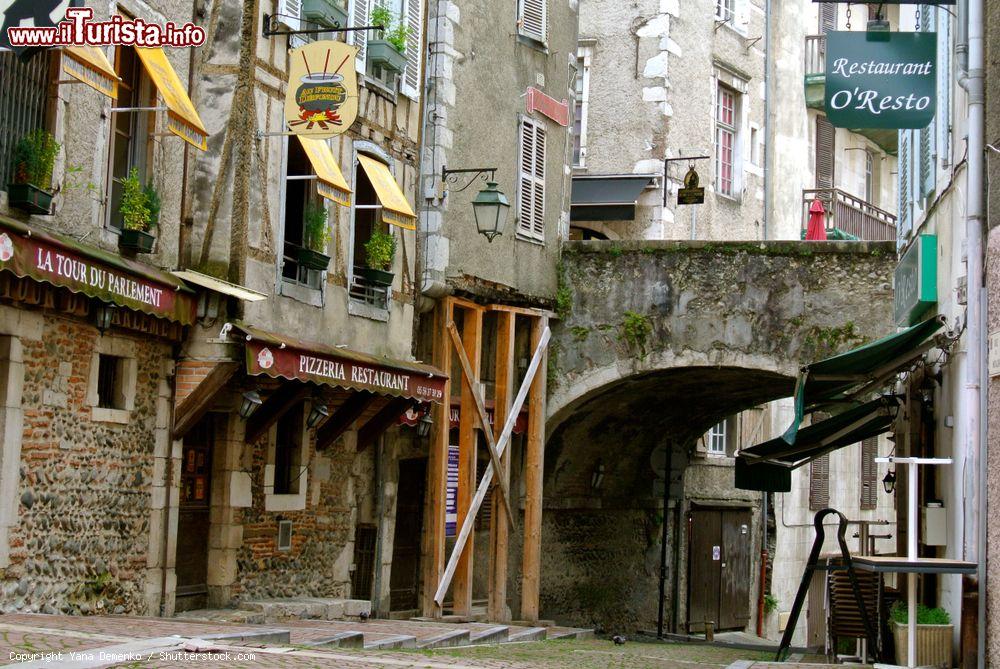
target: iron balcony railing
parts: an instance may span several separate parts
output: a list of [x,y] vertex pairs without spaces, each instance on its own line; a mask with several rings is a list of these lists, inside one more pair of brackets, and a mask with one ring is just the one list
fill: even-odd
[[826,44],[826,35],[810,35],[805,37],[805,76],[818,75],[825,75]]
[[819,199],[824,204],[826,229],[829,238],[834,238],[831,234],[835,228],[864,241],[883,241],[896,239],[897,216],[876,206],[837,188],[807,189],[803,191],[803,230],[807,229],[809,218],[809,210],[814,199]]

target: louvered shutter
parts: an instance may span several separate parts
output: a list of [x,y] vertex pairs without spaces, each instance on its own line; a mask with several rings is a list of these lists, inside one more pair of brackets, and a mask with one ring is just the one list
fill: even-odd
[[820,5],[819,21],[820,21],[819,29],[821,34],[826,34],[837,29],[838,5],[834,3],[825,2]]
[[899,184],[898,193],[899,198],[898,211],[898,235],[901,242],[909,237],[911,213],[910,196],[910,133],[907,129],[899,132],[899,142],[898,165]]
[[[369,24],[369,3],[373,0],[350,0],[349,7],[349,14],[352,27],[365,26]],[[350,42],[358,47],[358,51],[356,61],[356,70],[362,74],[366,72],[366,55],[367,31],[350,31]]]
[[518,193],[518,209],[519,213],[518,230],[520,234],[544,241],[545,173],[546,136],[544,126],[530,119],[523,119],[521,126],[521,136]]
[[951,72],[951,25],[948,12],[942,10],[936,9],[938,28],[938,107],[936,117],[936,122],[938,129],[938,148],[937,155],[943,167],[950,165],[951,157],[951,87],[952,83]]
[[815,161],[816,167],[816,188],[823,189],[833,188],[835,175],[835,129],[825,115],[818,115],[816,119]]
[[278,0],[277,6],[278,22],[286,27],[290,30],[301,30],[301,18],[302,0]]
[[400,92],[414,100],[419,99],[421,87],[421,64],[423,51],[422,32],[422,0],[405,0],[406,21],[409,28],[409,35],[407,39],[406,52],[407,63],[400,85]]
[[829,453],[821,457],[817,458],[810,463],[810,473],[809,506],[810,510],[816,511],[826,508],[829,504]]
[[518,30],[520,34],[542,43],[546,43],[547,33],[547,0],[518,0]]
[[[924,198],[933,193],[936,183],[935,149],[936,131],[936,116],[927,127],[919,130],[920,152],[919,175],[919,198]],[[935,26],[931,24],[931,14],[929,6],[922,6],[920,10],[921,32],[932,32]],[[938,81],[943,77],[939,72]],[[940,104],[940,99],[936,102]]]
[[874,510],[877,506],[877,495],[879,483],[877,479],[877,465],[875,461],[878,449],[878,437],[866,439],[861,443],[861,476],[860,487],[861,491],[860,508],[864,510]]

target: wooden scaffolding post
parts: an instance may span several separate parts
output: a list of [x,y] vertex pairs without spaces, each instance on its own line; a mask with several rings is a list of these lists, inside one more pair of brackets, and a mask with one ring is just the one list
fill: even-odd
[[[543,496],[547,354],[543,355],[541,367],[532,382],[530,393],[527,437],[525,459],[525,486],[524,541],[522,585],[521,620],[536,622],[539,618],[541,539]],[[540,342],[548,326],[548,318],[540,315],[532,324],[531,342],[533,348]]]
[[[461,398],[459,424],[459,471],[457,497],[457,524],[461,526],[469,512],[471,503],[477,487],[477,462],[478,436],[476,429],[478,419],[472,394],[477,391],[463,373],[461,388]],[[471,535],[461,554],[453,582],[453,614],[467,616],[472,614],[473,562],[473,538]],[[482,308],[463,308],[462,339],[466,356],[470,363],[473,383],[479,384],[481,365],[483,314]]]
[[[510,618],[507,607],[507,577],[510,528],[498,495],[494,495],[491,502],[492,506],[490,529],[490,571],[488,593],[488,619],[493,622],[507,622]],[[494,405],[494,433],[498,440],[508,417],[512,399],[514,382],[515,329],[516,315],[509,311],[498,311]],[[501,454],[501,470],[497,477],[505,483],[509,491],[510,447]],[[513,506],[515,500],[509,500]]]
[[[451,378],[445,381],[442,404],[432,406],[433,423],[430,435],[422,553],[423,583],[422,609],[424,617],[439,617],[442,613],[441,608],[435,601],[436,588],[444,573],[446,544],[447,465],[450,423]],[[452,321],[454,308],[450,298],[444,298],[435,310],[433,355],[434,365],[450,376],[452,348],[446,325]]]

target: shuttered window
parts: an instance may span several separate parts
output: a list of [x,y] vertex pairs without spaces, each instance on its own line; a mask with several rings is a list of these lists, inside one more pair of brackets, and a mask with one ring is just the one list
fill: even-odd
[[815,135],[816,133],[815,148],[816,184],[817,189],[826,189],[833,188],[835,183],[835,148],[836,131],[825,115],[817,115],[816,120]]
[[278,0],[277,6],[278,22],[285,25],[291,30],[298,30],[302,29],[301,19],[302,5],[302,0]]
[[715,7],[715,19],[722,21],[728,21],[733,18],[735,12],[734,7],[735,0],[716,0]]
[[877,475],[878,471],[875,459],[878,453],[878,437],[864,440],[861,444],[861,476],[860,487],[861,493],[860,506],[861,510],[874,510],[877,506],[877,496],[879,484]]
[[936,7],[938,43],[938,110],[936,116],[938,132],[938,149],[937,154],[941,161],[942,168],[946,169],[950,166],[951,158],[951,117],[952,109],[951,88],[953,80],[951,73],[952,57],[951,30],[951,22],[949,13]]
[[36,130],[45,128],[46,114],[49,102],[48,91],[50,80],[50,52],[42,51],[24,63],[13,52],[0,52],[0,189],[5,189],[12,179],[14,150],[21,138]]
[[547,0],[518,0],[518,34],[544,44],[547,39]]
[[[925,198],[935,191],[936,184],[936,168],[935,164],[936,142],[936,123],[937,115],[928,126],[918,131],[920,146],[919,181],[919,198]],[[933,32],[935,27],[931,20],[931,11],[929,6],[921,6],[920,11],[920,32]],[[942,101],[938,100],[938,105]]]
[[820,5],[819,20],[819,29],[821,34],[826,34],[837,29],[838,5],[834,3],[827,2]]
[[899,199],[898,208],[899,214],[898,218],[899,222],[898,235],[900,240],[906,240],[909,235],[911,225],[910,178],[911,171],[910,158],[910,143],[911,133],[907,130],[901,130],[899,136],[898,171],[899,178],[898,183],[899,187],[898,194]]
[[403,17],[409,28],[409,35],[407,39],[406,54],[407,60],[404,73],[400,83],[400,92],[414,100],[419,99],[421,88],[421,68],[423,48],[422,33],[423,24],[422,17],[422,0],[404,0],[405,16]]
[[518,203],[518,234],[542,241],[545,235],[544,217],[545,207],[545,175],[546,135],[544,125],[530,118],[524,118],[521,123],[519,156]]
[[[348,32],[350,43],[358,47],[358,51],[356,59],[356,70],[363,75],[366,71],[366,55],[367,35],[366,31],[357,30]],[[350,0],[349,7],[349,13],[351,22],[353,26],[365,26],[369,24],[369,4],[372,0]]]
[[810,464],[810,473],[809,506],[810,510],[816,511],[826,508],[829,504],[829,454],[828,454],[814,460]]

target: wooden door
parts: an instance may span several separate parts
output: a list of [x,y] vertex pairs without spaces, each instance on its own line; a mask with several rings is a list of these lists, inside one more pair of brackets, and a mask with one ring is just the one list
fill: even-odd
[[742,509],[695,509],[690,512],[689,538],[688,629],[694,632],[703,632],[705,620],[713,622],[716,630],[744,629],[750,622],[750,585],[752,577],[751,511]]
[[719,622],[719,629],[743,629],[750,621],[751,548],[751,513],[745,510],[727,510],[721,512],[722,544],[722,552],[720,564],[721,574],[721,584]]
[[421,540],[427,459],[409,459],[400,461],[396,520],[393,545],[393,555],[390,582],[390,611],[416,610],[419,606],[418,597]]
[[207,606],[207,575],[210,516],[210,495],[214,428],[211,416],[205,418],[185,436],[182,454],[177,544],[177,550],[175,559],[177,583],[177,612]]

